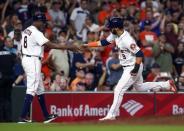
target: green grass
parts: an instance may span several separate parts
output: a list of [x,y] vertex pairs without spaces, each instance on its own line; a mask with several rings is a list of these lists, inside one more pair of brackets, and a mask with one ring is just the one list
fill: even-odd
[[52,124],[48,124],[34,123],[26,124],[8,123],[1,123],[0,126],[0,131],[175,131],[184,131],[184,126],[175,126],[163,125],[165,126],[158,125],[160,126],[152,125],[144,125],[146,126],[140,125],[135,125],[113,124],[91,124],[66,124],[62,123]]

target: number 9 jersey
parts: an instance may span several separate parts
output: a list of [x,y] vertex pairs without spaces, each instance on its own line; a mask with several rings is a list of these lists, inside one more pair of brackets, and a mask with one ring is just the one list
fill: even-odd
[[21,45],[22,54],[25,55],[35,56],[39,57],[43,57],[44,46],[41,46],[44,44],[49,41],[43,34],[43,33],[38,30],[35,26],[30,26],[24,30],[22,34]]
[[127,66],[134,65],[135,63],[136,57],[135,55],[140,49],[137,45],[135,41],[131,35],[130,37],[130,34],[126,31],[124,29],[124,33],[119,37],[118,36],[111,33],[107,38],[106,40],[111,43],[114,41],[115,41],[116,45],[118,48],[119,56],[120,64],[123,66]]

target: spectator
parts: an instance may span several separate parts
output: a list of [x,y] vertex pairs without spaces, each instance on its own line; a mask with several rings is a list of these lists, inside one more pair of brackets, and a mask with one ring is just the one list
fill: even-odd
[[144,29],[141,33],[140,31],[140,37],[139,35],[142,45],[142,50],[144,54],[144,67],[147,69],[149,69],[153,63],[154,62],[153,51],[152,46],[156,43],[158,39],[156,34],[155,33],[151,31],[151,21],[147,20],[145,21],[144,22]]
[[155,33],[156,33],[157,36],[159,36],[161,32],[160,30],[160,26],[163,15],[157,11],[155,12],[153,12],[152,8],[148,8],[146,12],[146,14],[145,19],[142,20],[140,24],[141,28],[141,30],[143,30],[145,25],[144,25],[147,20],[151,22],[150,26],[150,30]]
[[[59,50],[54,49],[50,50],[48,58],[47,57],[49,64],[50,62],[53,67],[51,68],[55,70],[55,72],[60,73],[62,71],[64,71],[64,76],[68,77],[69,75],[70,62],[70,58],[69,55],[70,55],[69,51],[65,50]],[[65,44],[67,43],[63,43],[61,44]]]
[[93,70],[95,65],[95,61],[93,60],[92,59],[92,55],[91,51],[86,51],[81,54],[79,53],[75,53],[74,52],[73,57],[70,73],[71,73],[70,76],[72,81],[76,76],[76,70],[81,69],[82,69],[86,72],[92,71]]
[[76,33],[77,38],[80,40],[82,40],[82,34],[80,33],[85,22],[86,17],[90,14],[88,10],[87,9],[87,4],[88,4],[87,0],[81,0],[80,3],[80,7],[74,9],[72,12],[71,17],[70,15],[71,24],[73,28]]
[[181,74],[179,78],[179,80],[178,87],[180,91],[184,91],[184,72],[182,73]]
[[182,66],[184,66],[184,43],[179,43],[175,52],[173,56],[174,56],[174,64],[177,72],[175,72],[179,75],[178,76],[181,74],[182,70]]
[[100,31],[99,25],[98,25],[94,23],[93,24],[92,18],[89,17],[91,16],[87,16],[85,20],[85,24],[84,22],[83,27],[81,31],[82,35],[82,40],[83,42],[87,42],[88,41],[87,37],[87,33],[90,32],[98,33],[99,29]]
[[95,90],[97,85],[96,84],[94,78],[95,80],[95,78],[94,74],[89,72],[90,73],[86,73],[85,76],[85,85],[86,89],[84,90],[89,91],[94,91]]
[[118,54],[118,50],[116,46],[115,48],[112,49],[112,53],[111,58],[107,61],[106,66],[107,64],[107,69],[109,69],[109,74],[107,78],[107,82],[111,88],[112,91],[114,87],[118,82],[123,72],[123,70],[122,66],[119,62]]
[[20,57],[17,56],[16,61],[15,59],[15,64],[13,68],[14,74],[13,72],[14,76],[14,81],[12,85],[12,87],[21,86],[25,86],[24,75],[24,71],[22,66],[21,63]]
[[62,28],[66,27],[66,17],[64,12],[60,10],[61,7],[63,3],[63,1],[55,0],[52,2],[51,10],[50,8],[49,13],[51,17],[53,23],[56,28]]
[[20,56],[21,52],[21,43],[20,45],[21,38],[22,28],[22,24],[20,20],[19,19],[17,20],[16,21],[13,26],[13,30],[12,31],[8,33],[8,35],[13,41],[14,48],[15,46],[17,50],[17,54],[19,54]]
[[183,21],[182,19],[178,26],[179,30],[178,35],[178,41],[183,42],[184,44],[184,16],[182,17]]
[[10,37],[7,36],[5,39],[5,43],[4,41],[5,44],[4,49],[10,52],[11,53],[16,55],[17,54],[17,50],[18,49],[14,48],[13,41]]
[[105,20],[110,16],[110,10],[111,12],[110,6],[108,2],[102,2],[101,7],[101,9],[98,13],[97,18],[99,25],[104,25],[105,24]]
[[19,18],[23,24],[32,17],[31,16],[29,13],[30,13],[28,9],[29,0],[28,2],[28,0],[21,0],[20,6],[18,3],[17,7],[16,12],[17,10],[17,14]]
[[160,74],[160,65],[156,63],[154,63],[151,68],[151,70],[148,74],[146,78],[146,82],[151,82],[155,81],[155,78],[158,77],[156,76]]
[[49,91],[66,91],[68,87],[68,83],[67,79],[63,76],[61,76],[61,75],[56,73],[56,74],[53,75],[54,78],[52,79],[54,79],[52,83]]
[[76,90],[74,91],[85,91],[86,87],[84,82],[78,82],[76,85]]
[[173,73],[173,66],[172,57],[172,53],[174,53],[174,48],[170,44],[166,42],[166,38],[164,34],[163,34],[159,36],[159,40],[158,43],[153,45],[153,55],[154,53],[156,64],[157,62],[160,66],[160,71],[162,72],[166,72]]
[[152,10],[159,10],[159,2],[156,0],[144,0],[141,4],[141,8],[143,9],[147,7],[150,7],[154,9]]
[[[76,72],[76,78],[75,79],[71,81],[70,88],[71,91],[78,91],[78,85],[77,85],[79,82],[84,83],[85,73],[86,72],[82,69],[77,69]],[[80,85],[80,84],[79,83],[79,85]]]
[[166,16],[164,16],[161,23],[160,28],[161,28],[161,32],[165,34],[166,40],[167,42],[171,44],[174,48],[175,50],[177,46],[178,41],[177,43],[178,37],[178,36],[177,32],[174,27],[175,27],[173,23],[171,22],[172,16],[170,19],[169,17],[171,16],[168,15]]

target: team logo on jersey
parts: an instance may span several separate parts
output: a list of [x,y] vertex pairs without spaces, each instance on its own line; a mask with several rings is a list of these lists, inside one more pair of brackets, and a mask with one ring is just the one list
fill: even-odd
[[132,116],[133,116],[140,110],[144,107],[142,104],[134,100],[130,100],[128,101],[121,106],[123,108]]
[[135,50],[136,46],[136,44],[131,44],[130,47],[132,50]]

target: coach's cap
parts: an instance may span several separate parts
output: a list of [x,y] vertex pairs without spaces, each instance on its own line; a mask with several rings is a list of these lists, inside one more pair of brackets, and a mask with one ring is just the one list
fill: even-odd
[[47,20],[45,14],[41,13],[37,13],[39,14],[35,14],[33,17],[33,21],[39,21],[46,22]]

